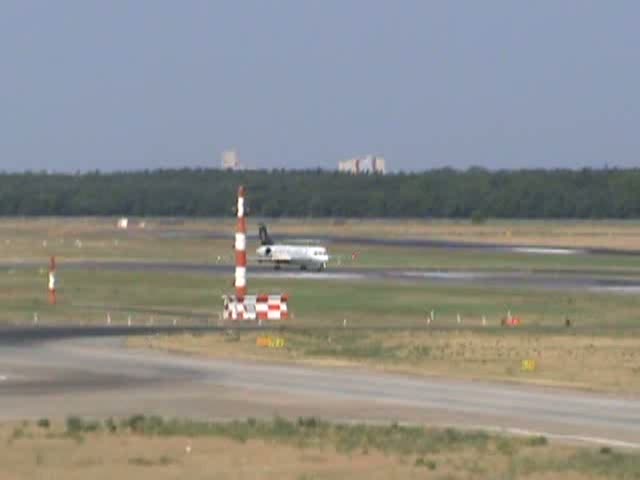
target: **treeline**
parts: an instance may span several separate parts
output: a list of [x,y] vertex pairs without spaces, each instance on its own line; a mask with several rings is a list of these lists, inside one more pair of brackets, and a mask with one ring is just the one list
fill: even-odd
[[403,217],[600,218],[625,218],[640,217],[640,169],[488,171],[480,168],[464,170],[442,169],[413,174],[373,175],[356,176],[319,170],[293,171],[276,170],[234,172],[210,169],[157,170],[134,172],[67,174],[28,173],[0,174],[0,215],[129,215],[170,216],[222,216],[232,214],[237,186],[242,183],[248,187],[251,214],[263,216],[362,217]]

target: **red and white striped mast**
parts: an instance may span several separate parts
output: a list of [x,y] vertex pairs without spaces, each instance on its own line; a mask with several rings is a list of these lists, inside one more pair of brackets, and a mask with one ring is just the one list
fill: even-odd
[[276,294],[272,295],[247,295],[247,256],[246,252],[247,240],[245,197],[246,191],[243,186],[239,186],[237,196],[237,220],[234,246],[235,250],[235,296],[223,295],[224,304],[223,311],[223,318],[234,320],[278,320],[288,318],[288,299],[287,295]]
[[51,255],[50,260],[48,278],[49,303],[53,305],[56,304],[56,299],[55,276],[56,266],[55,261],[55,257]]
[[245,190],[243,186],[239,186],[237,196],[237,221],[235,239],[235,257],[236,261],[235,270],[235,281],[236,301],[242,303],[247,293],[246,268],[247,263],[246,248],[246,231],[245,208],[244,202],[245,198]]

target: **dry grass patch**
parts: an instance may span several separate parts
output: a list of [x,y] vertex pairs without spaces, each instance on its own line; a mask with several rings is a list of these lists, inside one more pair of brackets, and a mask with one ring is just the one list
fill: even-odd
[[9,424],[0,427],[0,440],[6,443],[0,453],[1,477],[9,479],[61,478],[78,479],[84,478],[111,479],[115,475],[125,478],[160,479],[169,478],[290,479],[317,478],[328,479],[351,478],[359,479],[466,478],[480,479],[511,478],[541,479],[562,477],[575,479],[636,478],[640,475],[640,456],[633,453],[549,445],[544,437],[510,438],[480,432],[393,425],[384,426],[331,424],[315,418],[256,420],[225,422],[202,422],[186,420],[167,420],[157,417],[134,416],[128,419],[98,422],[75,419],[67,424],[55,423],[48,427],[29,423]]
[[[249,333],[161,336],[130,338],[128,342],[131,347],[154,349],[220,358],[237,358],[326,365],[360,366],[425,375],[440,375],[449,377],[507,381],[563,386],[588,390],[633,393],[640,392],[640,335],[631,331],[625,336],[606,336],[575,333],[546,333],[507,331],[491,329],[486,332],[474,330],[427,331],[423,330],[376,332],[353,330],[310,330],[306,332],[286,332],[271,335],[284,338],[284,348],[265,348],[255,344],[259,333]],[[534,360],[535,368],[532,372],[522,368],[524,360]]]

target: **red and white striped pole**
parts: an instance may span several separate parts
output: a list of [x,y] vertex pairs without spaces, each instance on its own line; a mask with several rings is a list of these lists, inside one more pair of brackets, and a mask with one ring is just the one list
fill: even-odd
[[244,202],[245,196],[245,190],[243,186],[239,186],[237,196],[237,224],[235,238],[235,256],[236,260],[235,273],[235,279],[236,301],[242,303],[247,292],[246,271],[247,258],[246,255],[246,231],[245,208]]
[[48,280],[49,278],[48,285],[49,299],[49,303],[53,305],[56,304],[56,299],[55,276],[55,272],[56,268],[55,261],[55,257],[51,255],[50,260],[49,271]]

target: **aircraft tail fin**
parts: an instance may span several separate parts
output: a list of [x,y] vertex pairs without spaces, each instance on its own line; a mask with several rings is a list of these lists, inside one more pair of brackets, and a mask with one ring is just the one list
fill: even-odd
[[260,224],[259,227],[259,238],[262,246],[263,245],[273,245],[274,243],[268,233],[267,228],[265,224]]

